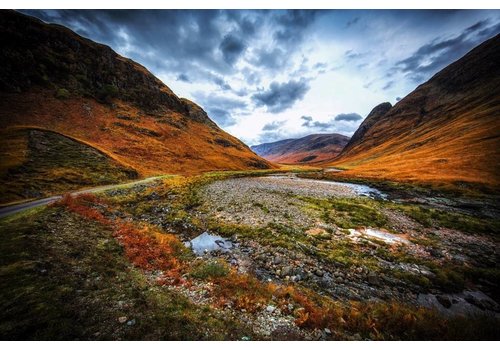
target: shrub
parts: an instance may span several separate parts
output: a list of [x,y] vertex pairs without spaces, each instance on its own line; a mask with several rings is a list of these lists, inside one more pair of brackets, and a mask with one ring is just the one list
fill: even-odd
[[110,102],[112,99],[117,97],[119,92],[117,87],[113,85],[109,84],[105,84],[98,92],[97,95],[98,99],[104,102]]
[[65,99],[69,98],[70,94],[68,90],[63,88],[59,88],[56,92],[56,98],[61,99]]
[[210,279],[215,278],[224,277],[228,275],[230,271],[227,265],[222,261],[212,261],[207,263],[202,263],[194,267],[190,275],[195,278],[202,279]]

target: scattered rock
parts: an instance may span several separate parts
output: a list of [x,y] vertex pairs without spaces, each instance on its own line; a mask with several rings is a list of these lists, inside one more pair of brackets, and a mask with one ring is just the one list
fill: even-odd
[[450,308],[452,304],[449,297],[442,295],[436,295],[436,298],[440,304],[444,306],[446,308]]
[[367,279],[368,283],[375,286],[379,286],[381,283],[379,277],[374,273],[369,273],[367,277]]
[[118,318],[118,322],[122,324],[126,322],[128,318],[125,316],[120,317]]
[[276,307],[271,305],[270,305],[266,307],[266,311],[269,313],[273,313],[276,309]]
[[281,270],[281,274],[279,274],[283,277],[292,275],[293,271],[293,268],[290,266],[286,266]]
[[319,277],[321,277],[325,274],[324,273],[322,270],[318,269],[317,268],[314,272],[315,275]]

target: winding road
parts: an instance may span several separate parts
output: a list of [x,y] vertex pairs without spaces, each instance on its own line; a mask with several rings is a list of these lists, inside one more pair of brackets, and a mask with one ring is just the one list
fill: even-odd
[[[33,208],[49,204],[54,202],[62,198],[62,194],[54,196],[27,202],[5,206],[0,208],[0,218],[2,218],[22,211]],[[76,195],[86,193],[95,193],[117,188],[122,187],[126,187],[136,185],[138,184],[151,182],[155,180],[163,178],[165,176],[156,176],[144,179],[131,182],[118,184],[101,186],[77,191],[71,193],[72,195]]]

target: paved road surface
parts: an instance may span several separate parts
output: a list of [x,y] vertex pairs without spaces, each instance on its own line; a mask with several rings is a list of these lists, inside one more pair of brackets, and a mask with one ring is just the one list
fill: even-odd
[[[13,205],[0,208],[0,218],[14,214],[22,211],[40,206],[46,205],[55,202],[63,197],[60,195],[50,197],[23,203]],[[88,193],[93,193],[100,192],[124,186],[136,185],[141,183],[145,183],[150,182],[163,177],[158,176],[156,177],[152,177],[132,182],[121,184],[109,185],[103,186],[72,192],[71,194],[75,195],[79,194]]]

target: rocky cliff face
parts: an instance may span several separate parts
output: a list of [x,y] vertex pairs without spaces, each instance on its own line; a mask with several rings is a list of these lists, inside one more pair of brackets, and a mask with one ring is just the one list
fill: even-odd
[[198,105],[189,100],[180,98],[145,68],[132,60],[120,56],[110,48],[82,37],[62,26],[45,23],[35,18],[12,11],[0,11],[0,126],[4,128],[25,125],[45,128],[86,142],[106,152],[111,156],[143,174],[163,172],[186,173],[223,169],[268,168],[270,164],[256,155],[242,142],[221,130]]
[[389,104],[378,105],[362,124],[334,164],[351,168],[345,175],[350,175],[422,182],[437,182],[461,184],[473,183],[488,186],[499,186],[500,131],[498,118],[500,111],[500,35],[497,35],[474,49],[462,58],[442,70],[391,108]]

